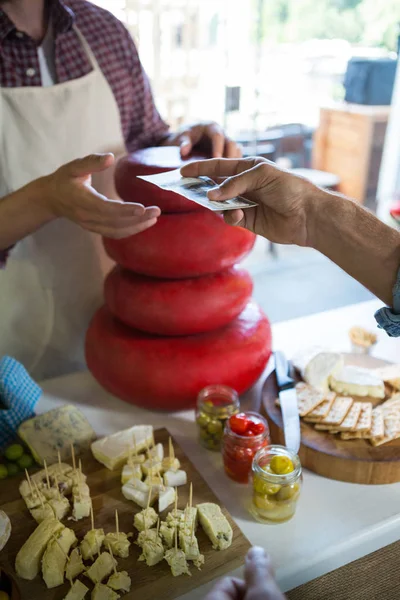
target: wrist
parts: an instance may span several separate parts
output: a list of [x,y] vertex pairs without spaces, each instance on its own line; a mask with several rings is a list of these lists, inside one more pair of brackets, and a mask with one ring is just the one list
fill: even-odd
[[36,210],[43,221],[44,224],[51,221],[57,217],[54,205],[54,192],[51,183],[51,176],[45,176],[33,181],[30,185],[30,193],[32,197],[32,201],[36,208]]
[[346,201],[341,195],[326,191],[320,188],[313,186],[309,191],[305,199],[306,226],[307,228],[307,246],[311,247],[323,253],[325,236],[327,232],[326,227],[330,228],[334,225],[335,215],[340,209],[340,202]]

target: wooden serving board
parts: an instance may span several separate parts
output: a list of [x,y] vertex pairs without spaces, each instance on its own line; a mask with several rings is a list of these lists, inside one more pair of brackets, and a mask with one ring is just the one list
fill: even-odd
[[[137,544],[132,543],[128,559],[118,559],[118,570],[127,570],[132,580],[132,591],[122,597],[127,599],[136,598],[143,600],[174,599],[240,566],[250,546],[249,542],[242,533],[225,508],[221,506],[233,529],[233,543],[229,549],[218,552],[213,550],[210,542],[199,526],[197,534],[200,550],[205,555],[205,563],[201,572],[190,564],[191,576],[173,577],[165,560],[153,567],[148,567],[144,562],[137,562],[141,551]],[[69,589],[69,584],[48,590],[41,576],[32,581],[25,581],[17,577],[14,569],[15,557],[22,545],[33,531],[36,526],[17,490],[22,477],[18,477],[0,483],[0,508],[8,514],[11,520],[12,530],[9,542],[0,554],[0,566],[15,582],[20,594],[15,596],[15,600],[62,600]],[[141,511],[139,507],[122,496],[120,482],[121,470],[110,471],[95,460],[90,452],[82,457],[82,469],[87,476],[93,502],[95,528],[103,528],[105,532],[115,531],[115,509],[119,514],[120,531],[134,532],[133,543],[138,535],[133,526],[134,513]],[[175,453],[188,475],[188,484],[178,488],[178,508],[185,508],[189,498],[189,484],[193,482],[193,505],[203,502],[214,502],[220,504],[213,492],[174,440]],[[79,541],[90,528],[90,517],[76,523],[65,519],[63,523],[74,530]],[[155,442],[164,444],[164,450],[167,451],[169,434],[166,429],[155,430]],[[92,585],[87,577],[79,577],[90,589]],[[173,507],[161,514],[162,520]]]
[[[310,424],[301,419],[301,444],[299,455],[303,467],[325,477],[341,481],[363,484],[388,484],[400,481],[400,439],[378,447],[374,447],[366,440],[344,440],[327,432],[317,430]],[[262,403],[270,428],[272,443],[284,445],[284,437],[281,409],[274,404],[278,394],[275,373],[274,371],[265,382],[262,393]],[[367,355],[344,354],[345,364],[371,368],[376,368],[387,365],[387,362]],[[374,398],[362,397],[355,397],[356,400],[372,402],[375,406],[383,401]]]

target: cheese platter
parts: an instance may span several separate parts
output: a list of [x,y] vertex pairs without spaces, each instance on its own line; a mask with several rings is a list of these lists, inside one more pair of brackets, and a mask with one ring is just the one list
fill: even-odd
[[[298,383],[296,387],[301,425],[301,443],[299,455],[303,467],[329,479],[362,484],[386,484],[400,481],[400,398],[396,380],[400,368],[367,354],[349,353],[317,353],[315,349],[304,353],[301,361],[295,357],[294,362],[297,368],[293,374]],[[284,445],[284,436],[281,410],[279,405],[276,379],[274,371],[264,383],[262,394],[262,406],[269,423],[272,443]],[[381,431],[376,430],[379,418],[382,427]],[[385,423],[390,432],[383,428]],[[387,421],[381,418],[387,414]],[[389,378],[383,377],[386,372]]]
[[[0,509],[10,518],[12,534],[0,555],[0,568],[14,583],[13,600],[56,600],[82,598],[98,600],[137,596],[144,600],[158,598],[173,599],[240,566],[251,545],[224,507],[220,506],[213,492],[166,429],[154,430],[150,427],[130,445],[119,435],[92,442],[92,449],[75,458],[73,450],[69,461],[63,458],[39,471],[13,478],[0,487]],[[57,515],[61,496],[69,505],[69,511],[64,510]],[[212,524],[217,522],[221,530],[216,538]],[[47,514],[51,507],[53,515]]]

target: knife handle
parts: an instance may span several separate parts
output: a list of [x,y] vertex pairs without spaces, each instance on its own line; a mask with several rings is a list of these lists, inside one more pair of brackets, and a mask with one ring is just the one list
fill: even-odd
[[293,378],[289,374],[289,364],[283,353],[279,351],[275,351],[275,364],[276,376],[279,390],[282,391],[294,387],[295,382]]

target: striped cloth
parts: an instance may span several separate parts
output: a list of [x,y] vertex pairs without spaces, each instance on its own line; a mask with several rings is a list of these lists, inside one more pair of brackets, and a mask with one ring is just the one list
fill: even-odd
[[0,399],[2,406],[0,413],[0,452],[15,438],[18,427],[24,421],[34,416],[34,408],[39,399],[42,394],[41,388],[33,381],[23,365],[11,357],[5,356],[0,361]]

